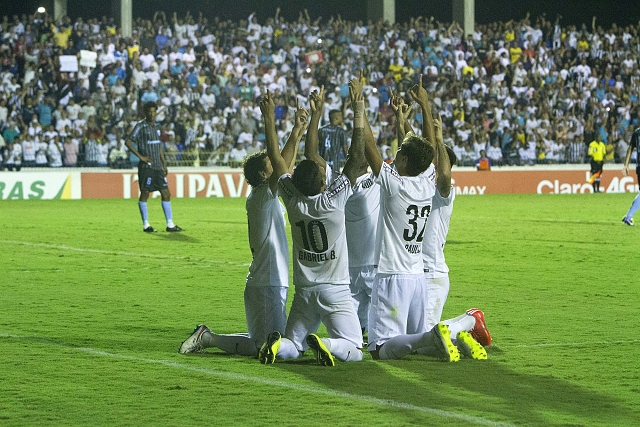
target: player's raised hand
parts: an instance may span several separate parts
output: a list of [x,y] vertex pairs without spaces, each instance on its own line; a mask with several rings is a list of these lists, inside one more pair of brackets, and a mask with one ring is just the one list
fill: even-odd
[[353,87],[354,94],[355,93],[362,94],[362,82],[364,73],[361,69],[358,73],[358,77],[350,80],[349,82],[350,92]]
[[355,112],[355,106],[358,101],[363,101],[364,99],[362,95],[362,91],[357,88],[359,88],[358,83],[356,79],[352,79],[349,83],[349,94],[352,106]]
[[440,143],[441,142],[443,143],[444,141],[443,137],[442,120],[440,115],[438,115],[438,117],[433,119],[434,128],[436,133],[436,141]]
[[259,106],[265,121],[275,121],[275,105],[268,89],[260,102]]
[[397,116],[400,111],[400,107],[404,103],[403,99],[395,94],[391,88],[389,88],[388,91],[390,95],[390,106],[396,116]]
[[308,123],[309,112],[305,109],[301,107],[300,108],[299,102],[297,99],[296,104],[297,104],[295,114],[294,122],[294,126],[302,128],[307,128],[305,127],[309,124]]
[[324,98],[325,94],[324,90],[324,86],[321,86],[320,91],[314,91],[310,94],[309,101],[312,115],[315,114],[323,114]]
[[414,85],[409,91],[411,96],[418,104],[422,106],[428,103],[428,96],[427,92],[422,85],[422,74],[420,74],[418,84]]

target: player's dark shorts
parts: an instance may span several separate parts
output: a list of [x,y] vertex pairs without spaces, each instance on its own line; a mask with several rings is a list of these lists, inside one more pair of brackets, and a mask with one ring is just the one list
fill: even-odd
[[591,166],[591,173],[592,175],[598,172],[602,173],[603,169],[603,166],[604,162],[599,162],[591,160],[593,161],[590,162]]
[[163,190],[168,188],[168,184],[164,173],[162,170],[150,169],[146,169],[138,168],[138,174],[139,184],[141,191],[148,191],[150,192]]
[[636,169],[636,174],[638,178],[638,183],[640,183],[640,166],[637,166]]

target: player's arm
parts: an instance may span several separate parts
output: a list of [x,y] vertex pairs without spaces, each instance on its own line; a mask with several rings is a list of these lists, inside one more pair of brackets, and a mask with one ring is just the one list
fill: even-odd
[[446,199],[449,195],[451,190],[451,166],[449,157],[443,140],[442,127],[442,121],[440,117],[434,121],[434,127],[436,131],[436,135],[435,140],[436,144],[435,153],[436,177],[436,184],[439,194]]
[[411,88],[409,92],[412,97],[418,104],[421,108],[423,117],[422,128],[422,134],[435,149],[435,131],[430,102],[429,101],[427,92],[422,85],[422,73],[419,78],[419,83]]
[[305,143],[305,156],[306,158],[315,162],[323,168],[326,168],[326,161],[319,155],[318,150],[319,141],[318,130],[319,125],[324,109],[324,86],[322,86],[319,93],[317,91],[313,91],[309,96],[309,100],[311,111],[311,117]]
[[262,113],[265,127],[265,133],[267,148],[267,154],[271,162],[273,170],[273,174],[278,178],[288,172],[288,166],[281,154],[279,148],[275,126],[275,105],[268,90],[260,103],[260,109]]
[[166,177],[167,173],[168,175],[168,170],[166,161],[165,159],[164,150],[162,146],[162,144],[160,144],[160,151],[159,149],[160,154],[160,158],[162,163],[163,171]]
[[406,126],[408,123],[407,119],[409,111],[409,107],[406,105],[401,97],[396,95],[390,90],[391,98],[390,104],[396,118],[396,129],[397,143],[400,144],[404,139],[407,132],[412,131],[410,124],[408,130]]
[[296,157],[299,143],[307,128],[308,124],[308,111],[298,106],[295,113],[294,122],[294,126],[286,143],[281,152],[283,158],[289,167],[289,173],[292,172]]
[[349,89],[352,105],[354,112],[354,126],[351,146],[349,149],[347,161],[343,170],[343,174],[348,178],[352,186],[354,186],[361,170],[365,167],[365,148],[364,123],[366,120],[364,105],[364,99],[355,78],[349,84]]
[[127,137],[125,141],[125,145],[129,150],[132,153],[137,156],[140,160],[141,161],[150,164],[150,158],[146,156],[141,155],[138,151],[133,145],[132,143],[132,139],[136,137],[137,133],[139,130],[136,125],[136,127],[131,136]]
[[[365,157],[375,176],[378,176],[382,166],[383,160],[377,147],[369,122],[365,115],[364,122]],[[350,82],[350,92],[352,91],[357,94],[362,94],[362,70],[360,73],[360,79],[355,79]],[[353,135],[352,137],[352,145],[353,143]]]
[[638,146],[638,133],[637,131],[632,134],[631,142],[627,150],[627,152],[625,158],[623,169],[623,176],[627,176],[629,172],[629,165],[631,157],[632,151],[633,153],[634,148]]

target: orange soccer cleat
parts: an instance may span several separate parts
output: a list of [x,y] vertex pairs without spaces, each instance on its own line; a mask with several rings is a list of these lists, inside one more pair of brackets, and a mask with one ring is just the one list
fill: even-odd
[[466,311],[467,314],[472,316],[476,319],[474,328],[470,332],[474,339],[478,342],[484,347],[490,346],[492,342],[491,336],[486,326],[484,315],[483,311],[477,308],[472,308]]

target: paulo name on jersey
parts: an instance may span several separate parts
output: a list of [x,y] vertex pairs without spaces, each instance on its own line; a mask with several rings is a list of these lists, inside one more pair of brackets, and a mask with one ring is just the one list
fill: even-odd
[[454,188],[452,186],[449,196],[445,198],[441,196],[437,189],[432,200],[432,210],[426,225],[425,236],[422,249],[425,277],[430,278],[447,277],[449,270],[445,260],[444,249],[451,219],[455,194]]
[[375,181],[375,175],[368,173],[357,178],[356,183],[352,190],[353,194],[349,197],[345,209],[346,233],[350,268],[376,265],[374,238],[375,239],[380,206],[380,187]]
[[381,190],[380,199],[380,210],[376,241],[376,257],[378,261],[378,273],[387,274],[423,274],[422,249],[422,244],[425,234],[426,222],[431,212],[432,198],[435,193],[435,184],[428,170],[416,177],[400,176],[397,171],[384,162],[376,181],[380,186]]
[[250,266],[246,286],[263,286],[288,287],[288,274],[289,258],[284,209],[277,196],[277,192],[273,194],[267,181],[261,185],[253,188],[246,202],[248,225],[249,242],[253,258]]
[[290,221],[293,246],[294,268],[293,280],[296,287],[307,287],[323,284],[335,284],[348,285],[350,281],[348,269],[348,257],[345,227],[345,205],[352,192],[350,182],[346,176],[340,175],[323,193],[309,197],[302,195],[293,184],[291,175],[285,174],[279,178],[279,192],[285,203]]

